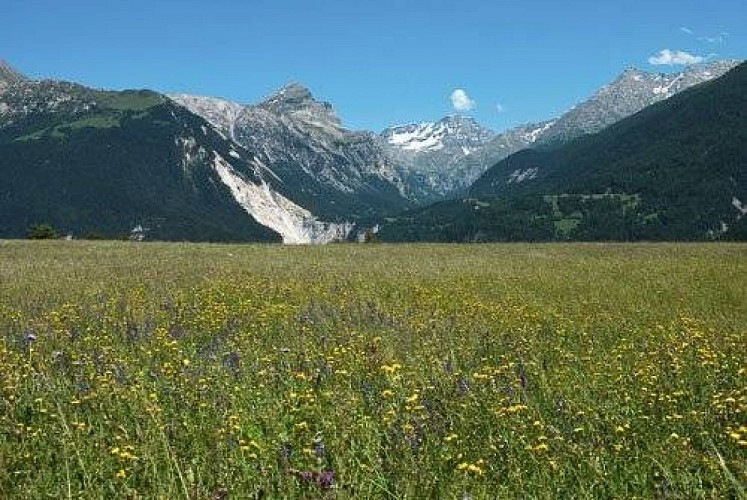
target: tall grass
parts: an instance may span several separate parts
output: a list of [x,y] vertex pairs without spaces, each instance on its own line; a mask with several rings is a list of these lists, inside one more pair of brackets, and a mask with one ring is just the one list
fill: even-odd
[[305,247],[56,242],[2,242],[0,256],[0,497],[323,498],[662,498],[744,497],[747,472],[747,249],[744,245],[608,245],[352,246]]

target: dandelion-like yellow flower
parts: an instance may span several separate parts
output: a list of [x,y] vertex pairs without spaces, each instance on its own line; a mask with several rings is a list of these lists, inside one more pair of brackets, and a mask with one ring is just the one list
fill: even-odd
[[474,473],[478,475],[480,475],[484,474],[484,470],[482,468],[475,464],[469,464],[467,468],[468,471]]

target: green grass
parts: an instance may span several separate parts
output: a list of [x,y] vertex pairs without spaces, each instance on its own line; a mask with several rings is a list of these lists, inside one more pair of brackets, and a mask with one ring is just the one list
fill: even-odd
[[101,91],[97,93],[97,101],[102,107],[122,111],[143,111],[160,104],[165,101],[165,96],[152,91],[140,90],[127,90],[125,91]]
[[105,115],[93,115],[76,121],[65,124],[65,125],[56,127],[56,131],[64,128],[77,129],[89,127],[94,128],[110,128],[120,126],[119,118],[115,116]]
[[[303,247],[81,242],[0,242],[0,497],[253,498],[668,498],[744,498],[747,466],[747,245],[342,245]],[[320,484],[323,471],[335,471],[332,488]]]
[[15,141],[23,142],[37,140],[48,134],[52,137],[58,139],[64,138],[70,130],[75,130],[89,127],[92,128],[111,128],[121,126],[120,117],[107,114],[94,114],[78,120],[61,124],[51,128],[43,129],[33,133],[16,138]]

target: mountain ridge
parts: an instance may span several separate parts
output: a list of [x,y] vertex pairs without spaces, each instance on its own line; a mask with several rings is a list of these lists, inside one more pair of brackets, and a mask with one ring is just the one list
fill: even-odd
[[[279,192],[277,175],[254,153],[232,141],[202,118],[154,91],[101,91],[73,83],[49,80],[35,81],[15,81],[0,94],[0,170],[6,177],[5,196],[0,197],[0,234],[20,236],[33,219],[41,219],[80,235],[88,233],[122,236],[135,227],[148,227],[148,236],[159,239],[218,240],[223,241],[275,241],[281,239],[286,243],[320,243],[346,238],[351,226],[323,221]],[[102,204],[104,198],[111,202],[110,209]]]
[[[330,103],[315,98],[310,89],[297,82],[290,82],[256,104],[240,104],[229,100],[188,94],[168,95],[146,90],[122,91],[96,90],[73,82],[29,79],[5,63],[0,64],[0,153],[5,153],[4,167],[20,178],[25,175],[12,162],[35,157],[36,167],[50,161],[63,168],[62,156],[46,156],[40,144],[49,149],[48,155],[69,155],[73,146],[72,166],[89,168],[96,150],[103,158],[109,155],[98,148],[93,138],[116,149],[121,154],[141,155],[146,147],[154,152],[152,160],[143,158],[140,160],[152,170],[181,165],[183,175],[170,170],[163,185],[183,207],[189,196],[174,185],[189,183],[187,165],[198,165],[202,183],[197,191],[211,206],[234,213],[241,210],[252,222],[238,232],[264,239],[282,238],[285,243],[312,243],[345,239],[362,229],[355,227],[418,205],[464,193],[474,181],[473,192],[477,197],[499,193],[474,192],[474,186],[484,185],[485,169],[495,158],[510,158],[518,166],[500,174],[508,187],[522,189],[542,180],[546,170],[520,162],[522,158],[539,158],[572,140],[590,140],[596,132],[588,132],[620,122],[620,117],[647,111],[649,101],[658,102],[719,76],[737,62],[721,60],[670,74],[649,73],[628,67],[614,80],[558,119],[518,126],[498,134],[480,125],[472,116],[449,115],[435,122],[423,122],[384,129],[380,134],[346,129]],[[125,144],[124,137],[139,137],[144,129],[152,130],[164,151],[156,155],[156,142]],[[234,224],[204,205],[222,228],[205,229],[206,234],[230,236],[223,230]],[[151,234],[161,238],[179,237],[180,233],[161,228]],[[731,205],[742,210],[747,195],[735,193]],[[117,155],[110,160],[148,176]],[[168,122],[171,137],[155,131]],[[71,185],[61,189],[86,197]],[[12,213],[20,213],[22,205],[16,200]],[[131,216],[130,226],[144,226]],[[190,129],[189,135],[179,135],[178,130]],[[64,199],[49,191],[49,199]],[[269,229],[273,236],[250,224]],[[524,148],[539,148],[515,155]],[[6,201],[15,196],[12,190],[5,197]],[[71,205],[66,209],[74,213],[77,208]],[[167,162],[157,166],[154,159]],[[117,231],[125,231],[119,221]],[[19,225],[11,231],[19,235]]]
[[584,135],[562,145],[520,151],[498,162],[476,181],[465,198],[439,203],[384,222],[379,235],[384,241],[451,241],[644,240],[703,240],[747,238],[747,115],[747,63],[743,63],[719,78],[689,88],[593,134]]
[[[285,196],[323,218],[340,223],[349,223],[360,217],[369,217],[380,212],[407,208],[411,203],[404,197],[404,188],[390,159],[384,152],[372,132],[345,130],[330,103],[316,100],[309,89],[297,83],[290,83],[257,104],[245,105],[223,101],[218,102],[194,96],[173,95],[169,98],[218,125],[222,132],[239,144],[253,151],[277,176],[276,188]],[[234,115],[228,119],[214,117],[229,108]]]
[[740,63],[734,59],[697,64],[678,72],[668,73],[649,72],[629,67],[611,81],[558,117],[535,123],[528,123],[509,128],[501,132],[495,132],[475,122],[480,129],[479,136],[487,140],[477,141],[467,148],[462,144],[450,145],[437,125],[449,117],[433,122],[420,122],[389,127],[380,133],[380,138],[390,152],[401,164],[402,176],[414,185],[417,200],[432,201],[459,195],[493,164],[523,149],[560,143],[598,131],[690,87],[722,75]]

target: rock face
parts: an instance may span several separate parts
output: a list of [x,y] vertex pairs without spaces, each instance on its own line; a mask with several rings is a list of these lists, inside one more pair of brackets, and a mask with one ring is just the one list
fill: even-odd
[[228,137],[257,155],[258,159],[274,173],[276,190],[321,218],[342,223],[398,210],[410,205],[392,159],[385,152],[372,133],[349,131],[343,127],[330,104],[316,100],[308,89],[298,84],[290,84],[257,105],[245,106],[209,98],[179,95],[170,98],[208,120]]
[[468,186],[476,176],[473,172],[479,169],[480,151],[496,137],[494,132],[481,126],[472,118],[456,115],[448,116],[437,122],[426,122],[394,127],[384,130],[380,135],[380,140],[397,164],[409,196],[420,202],[427,202],[447,196],[453,192]]
[[9,87],[9,86],[20,82],[26,80],[26,77],[17,71],[13,68],[5,61],[0,59],[0,92],[5,88]]
[[242,105],[219,98],[211,97],[194,96],[186,94],[181,94],[169,96],[175,101],[206,120],[218,130],[230,137],[233,135],[233,125],[241,112],[245,108]]

